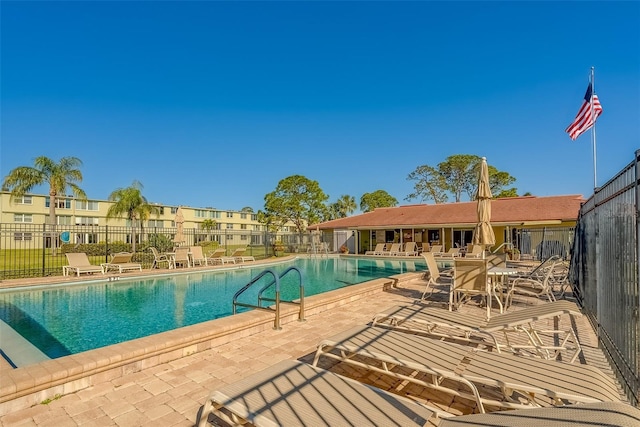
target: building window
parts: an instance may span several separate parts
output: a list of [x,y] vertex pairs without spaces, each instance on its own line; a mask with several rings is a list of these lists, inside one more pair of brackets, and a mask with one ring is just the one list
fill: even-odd
[[240,214],[240,218],[243,219],[247,219],[247,214],[243,212]]
[[76,217],[75,221],[76,225],[89,226],[97,226],[98,224],[98,218],[94,217]]
[[241,240],[245,241],[249,239],[248,238],[247,235],[242,235],[240,236]]
[[57,224],[60,225],[71,225],[73,224],[72,220],[72,216],[56,216]]
[[21,223],[33,223],[33,219],[31,214],[14,214],[14,222]]
[[[171,211],[170,211],[172,215],[175,215],[177,212],[178,208],[176,207],[171,207]],[[196,215],[197,217],[199,213],[203,211],[196,211]]]
[[261,225],[253,225],[253,230],[256,231],[260,231],[261,229]]
[[164,221],[162,220],[149,220],[148,223],[148,227],[163,228],[164,228]]
[[253,221],[257,221],[258,219],[258,218],[257,214],[252,214],[251,216],[251,220]]
[[[59,209],[71,209],[71,199],[60,198],[56,198],[56,208]],[[50,207],[50,197],[45,197],[45,207]]]
[[24,195],[25,196],[17,197],[14,200],[16,204],[20,204],[31,205],[32,203],[32,196]]
[[97,201],[87,201],[77,200],[76,203],[76,209],[78,210],[97,211],[99,210],[99,206]]
[[233,218],[233,212],[226,212],[226,217],[229,218]]
[[234,228],[234,224],[232,223],[227,223],[226,225],[226,229],[229,230],[230,230]]
[[230,235],[226,236],[227,243],[228,242],[233,240],[233,235]]
[[14,241],[31,241],[32,239],[32,233],[14,233]]
[[247,224],[241,224],[240,227],[242,230],[246,230],[247,228]]

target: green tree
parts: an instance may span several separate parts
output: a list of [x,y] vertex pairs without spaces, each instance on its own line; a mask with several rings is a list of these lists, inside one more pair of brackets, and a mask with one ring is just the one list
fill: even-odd
[[342,195],[336,202],[332,203],[328,206],[326,220],[338,219],[339,218],[344,218],[355,211],[357,209],[357,205],[354,197],[347,195]]
[[241,212],[253,213],[254,211],[255,210],[251,207],[246,206],[248,207],[243,207],[241,210]]
[[132,186],[125,188],[119,188],[115,190],[109,195],[108,200],[114,202],[109,208],[106,215],[107,221],[112,218],[118,218],[123,216],[130,221],[132,232],[132,251],[136,252],[136,228],[138,224],[143,232],[143,221],[148,220],[152,214],[159,216],[161,210],[156,206],[149,204],[147,200],[142,194],[142,184],[137,181],[133,181]]
[[371,193],[367,193],[363,194],[360,200],[360,209],[364,212],[369,212],[374,210],[380,207],[392,207],[397,206],[398,202],[395,198],[385,191],[383,190],[377,190]]
[[[49,185],[49,215],[47,221],[50,225],[54,237],[57,222],[56,215],[57,195],[66,195],[69,188],[73,195],[80,200],[86,200],[86,193],[77,185],[82,181],[83,177],[79,168],[82,164],[81,160],[75,157],[62,157],[58,163],[46,156],[38,156],[34,162],[34,166],[21,166],[11,170],[4,179],[2,187],[11,192],[11,198],[22,197],[35,187],[41,185]],[[52,250],[55,256],[57,245],[57,238],[51,238]]]
[[418,199],[422,202],[426,199],[434,200],[435,203],[443,203],[447,201],[448,197],[445,189],[447,188],[446,182],[444,177],[439,170],[431,166],[426,165],[422,165],[408,175],[407,180],[411,180],[416,181],[414,193],[409,194],[405,199],[409,201],[414,199]]
[[308,224],[316,223],[326,215],[326,208],[325,203],[328,197],[322,190],[317,181],[312,180],[300,175],[295,175],[282,179],[278,184],[275,190],[265,196],[265,211],[263,215],[275,217],[275,223],[283,224],[287,222],[293,222],[298,233],[303,234],[306,230]]
[[205,219],[200,223],[200,227],[201,229],[206,231],[207,232],[207,236],[209,241],[211,240],[211,230],[213,230],[217,228],[217,222],[213,219]]
[[257,214],[257,221],[264,226],[267,231],[271,233],[275,233],[283,226],[286,221],[278,218],[272,213],[259,210]]
[[[424,165],[418,167],[408,175],[408,180],[416,181],[414,187],[415,191],[407,196],[406,200],[418,199],[423,200],[431,199],[436,203],[443,203],[448,201],[448,194],[453,194],[455,202],[461,202],[463,192],[467,194],[470,200],[474,199],[477,188],[479,169],[481,160],[480,156],[459,154],[447,157],[444,162],[439,163],[436,167]],[[499,171],[489,164],[489,177],[492,194],[501,194],[504,187],[514,183],[515,179],[508,172]]]

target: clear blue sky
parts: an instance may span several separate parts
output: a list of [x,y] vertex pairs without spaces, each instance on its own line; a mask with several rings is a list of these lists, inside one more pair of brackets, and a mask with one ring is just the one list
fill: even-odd
[[538,195],[593,194],[593,159],[589,131],[573,143],[564,131],[580,108],[591,66],[595,67],[597,92],[604,110],[597,123],[597,179],[600,186],[631,161],[640,144],[640,2],[319,2],[155,2],[1,2],[1,142],[0,171],[3,177],[16,166],[32,165],[36,156],[80,158],[84,162],[82,187],[91,199],[106,199],[114,189],[129,186],[136,179],[144,185],[143,194],[154,203],[235,210],[248,206],[263,209],[264,195],[274,190],[281,179],[296,173],[317,181],[332,202],[345,193],[359,199],[365,193],[383,189],[403,203],[415,184],[405,178],[421,164],[436,165],[454,153],[486,156],[490,164],[515,176],[518,192]]

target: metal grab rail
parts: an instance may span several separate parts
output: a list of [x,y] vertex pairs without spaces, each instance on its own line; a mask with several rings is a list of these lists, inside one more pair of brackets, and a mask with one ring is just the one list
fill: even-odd
[[[280,322],[280,303],[300,305],[298,321],[304,321],[304,286],[301,271],[295,267],[290,267],[279,276],[271,269],[264,270],[239,290],[235,294],[233,298],[233,314],[236,314],[238,306],[275,312],[274,329],[281,329]],[[291,271],[297,271],[299,279],[299,302],[285,300],[281,300],[280,295],[280,280]],[[258,293],[258,304],[254,305],[237,301],[238,297],[262,278],[269,274],[273,277],[273,281],[262,287]],[[263,292],[275,285],[275,299],[264,297]],[[275,302],[275,308],[262,306],[263,301]]]

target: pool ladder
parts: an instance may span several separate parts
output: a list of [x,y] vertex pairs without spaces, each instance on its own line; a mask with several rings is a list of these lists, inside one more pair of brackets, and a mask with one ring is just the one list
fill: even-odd
[[[281,330],[280,321],[280,303],[299,305],[299,310],[298,321],[305,321],[304,316],[304,286],[301,271],[295,267],[290,267],[279,276],[271,269],[264,270],[238,291],[235,294],[233,298],[233,314],[237,314],[237,307],[244,307],[275,312],[274,329]],[[280,280],[292,271],[298,272],[299,282],[299,298],[297,302],[284,300],[280,299]],[[238,297],[262,278],[270,274],[274,279],[261,288],[258,294],[258,304],[254,305],[237,301]],[[269,298],[264,296],[264,292],[275,285],[275,298]],[[263,302],[270,302],[275,303],[274,306],[263,306]]]

